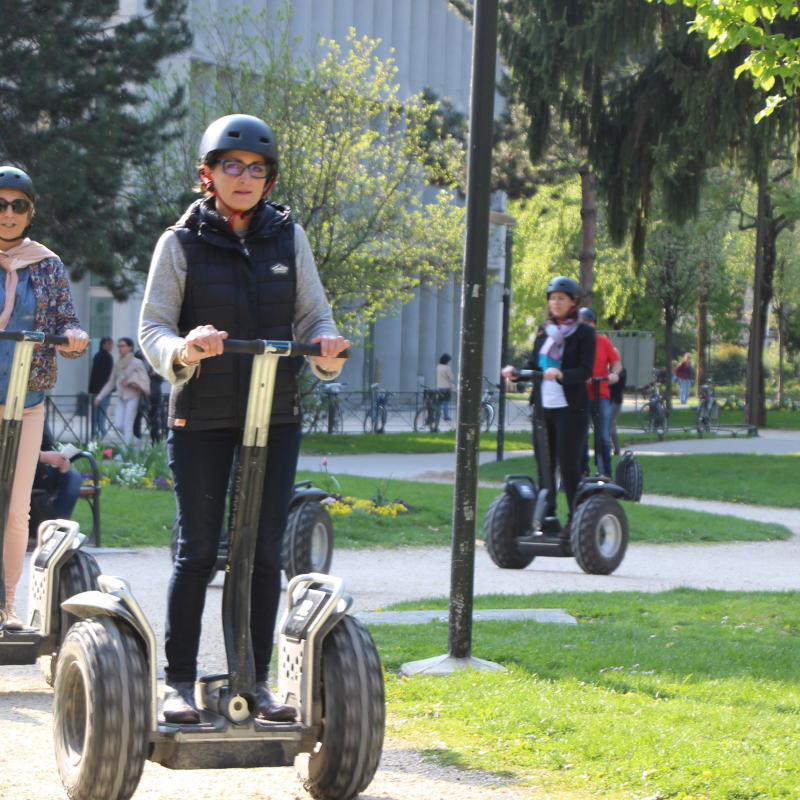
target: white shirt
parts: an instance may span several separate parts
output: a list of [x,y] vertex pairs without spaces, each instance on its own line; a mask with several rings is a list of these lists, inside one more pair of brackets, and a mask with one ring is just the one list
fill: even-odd
[[541,387],[542,404],[544,408],[560,408],[567,407],[568,405],[563,389],[562,385],[555,380],[543,380]]

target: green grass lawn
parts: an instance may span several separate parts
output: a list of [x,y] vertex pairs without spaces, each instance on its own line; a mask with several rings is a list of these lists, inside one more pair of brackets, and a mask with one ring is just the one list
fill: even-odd
[[[437,433],[423,433],[407,432],[376,434],[338,434],[330,435],[325,433],[304,435],[301,444],[301,454],[306,455],[328,455],[390,453],[429,453],[452,452],[455,448],[455,431],[442,431]],[[508,432],[504,438],[504,448],[509,451],[532,449],[530,432]],[[497,433],[482,433],[479,448],[486,451],[497,450]]]
[[[430,546],[450,546],[453,490],[451,485],[419,482],[374,480],[348,476],[339,476],[341,494],[367,499],[376,495],[378,487],[390,501],[400,499],[411,505],[415,512],[394,517],[382,517],[359,512],[333,517],[336,548],[357,549],[377,547]],[[786,528],[727,517],[674,509],[657,508],[625,503],[632,541],[653,543],[755,541],[786,538],[790,534]],[[122,547],[168,546],[175,506],[172,492],[128,489],[110,485],[101,491],[102,545]],[[488,506],[499,491],[493,488],[478,488],[478,536],[482,535],[483,520]],[[78,502],[75,517],[84,531],[91,531],[91,521],[87,503]],[[298,480],[307,479],[319,480],[318,473],[298,472]]]
[[[788,507],[800,507],[800,493],[797,488],[797,476],[800,469],[800,455],[712,454],[653,456],[638,454],[636,459],[642,464],[644,479],[644,491],[648,493]],[[480,467],[479,475],[482,480],[502,480],[504,475],[514,472],[535,474],[534,458],[525,456],[504,462],[491,462]]]
[[[782,409],[767,412],[767,429],[779,429],[800,430],[800,413]],[[691,427],[696,425],[696,406],[679,406],[676,402],[669,416],[669,426],[680,427]],[[640,429],[640,424],[638,411],[626,411],[619,414],[618,425]],[[722,410],[720,420],[722,424],[743,424],[743,411],[732,410]]]
[[[507,673],[463,672],[448,678],[386,679],[389,732],[441,760],[466,769],[483,768],[523,782],[535,797],[672,798],[679,800],[754,800],[758,798],[797,798],[800,785],[800,690],[797,664],[800,657],[800,595],[796,593],[731,593],[682,589],[658,594],[608,593],[477,597],[476,608],[560,607],[579,618],[576,627],[531,622],[475,622],[472,654],[506,665]],[[447,623],[370,627],[386,670],[394,673],[404,662],[441,654],[447,650]],[[422,601],[402,608],[446,608],[446,601]]]

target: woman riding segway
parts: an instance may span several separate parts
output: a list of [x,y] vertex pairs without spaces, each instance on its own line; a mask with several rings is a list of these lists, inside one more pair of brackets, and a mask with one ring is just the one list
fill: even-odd
[[[178,223],[162,235],[154,254],[144,299],[139,339],[150,364],[171,383],[168,448],[175,489],[180,530],[177,556],[169,588],[166,632],[167,686],[164,715],[167,722],[188,723],[200,721],[193,694],[206,583],[215,565],[234,450],[242,438],[250,379],[250,357],[222,353],[225,338],[319,341],[322,355],[311,360],[312,371],[322,380],[333,380],[344,363],[335,357],[350,344],[338,334],[304,230],[292,221],[289,208],[265,200],[278,175],[278,150],[274,134],[264,122],[249,115],[230,115],[213,122],[202,137],[198,167],[203,198],[194,202]],[[277,702],[267,683],[281,582],[281,539],[286,525],[300,445],[301,421],[294,361],[284,357],[277,373],[252,584],[251,632],[255,659],[259,712],[267,720],[294,719],[295,709]]]
[[[559,533],[559,538],[569,541],[575,497],[581,477],[580,462],[583,443],[588,430],[588,416],[589,398],[585,382],[591,378],[595,356],[595,332],[590,326],[579,321],[577,311],[580,294],[580,284],[568,277],[560,276],[552,279],[547,286],[548,317],[537,333],[531,358],[526,369],[543,372],[541,394],[544,420],[550,447],[561,474],[561,484],[565,490],[569,507],[569,515],[566,524]],[[507,366],[501,371],[504,377],[512,379],[516,376],[515,367]],[[537,465],[540,486],[542,482],[543,466],[537,454]],[[548,515],[555,516],[555,496],[553,508],[548,510]]]
[[[76,358],[82,355],[89,342],[88,335],[82,330],[74,309],[67,273],[58,256],[43,245],[28,238],[36,197],[33,182],[27,174],[15,167],[3,166],[0,170],[0,262],[6,278],[0,288],[0,330],[25,330],[66,336],[70,344],[57,346],[65,357]],[[0,598],[8,615],[7,630],[22,630],[24,624],[15,611],[16,588],[21,575],[28,542],[28,520],[31,492],[39,454],[44,422],[44,392],[55,385],[57,369],[53,347],[37,347],[33,355],[24,406],[22,430],[4,543],[5,596]],[[0,420],[4,413],[15,342],[1,341],[0,349]]]

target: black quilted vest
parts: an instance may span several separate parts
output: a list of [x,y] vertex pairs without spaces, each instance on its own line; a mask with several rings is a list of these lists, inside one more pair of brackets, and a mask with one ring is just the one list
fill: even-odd
[[[196,201],[173,229],[182,245],[187,261],[186,285],[179,320],[179,331],[183,336],[198,325],[211,324],[234,339],[292,340],[296,279],[294,228],[288,208],[271,203],[259,203],[243,243],[232,231],[227,221],[216,213],[210,200]],[[195,431],[244,427],[253,356],[224,354],[201,362],[200,374],[181,386],[172,386],[169,411],[169,427]],[[279,361],[272,412],[271,424],[300,423],[300,414],[294,362],[287,357]]]

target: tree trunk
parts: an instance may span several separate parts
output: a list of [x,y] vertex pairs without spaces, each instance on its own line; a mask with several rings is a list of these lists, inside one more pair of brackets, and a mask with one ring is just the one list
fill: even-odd
[[766,212],[766,188],[767,176],[765,171],[758,184],[758,193],[756,227],[756,240],[753,289],[753,308],[751,317],[746,380],[746,402],[744,414],[744,423],[752,425],[761,425],[761,399],[764,393],[760,390],[763,373],[763,321],[761,317],[762,307],[762,294],[764,270],[764,255],[765,231],[767,227]]
[[666,402],[667,408],[672,409],[672,375],[673,369],[672,365],[673,361],[672,356],[672,336],[675,317],[668,309],[665,309],[665,372]]
[[701,267],[701,280],[698,292],[697,317],[697,360],[696,393],[699,398],[701,392],[700,386],[708,382],[709,363],[707,358],[708,352],[708,311],[707,307],[709,290],[708,283],[708,273],[709,265],[705,262]]
[[578,171],[581,177],[581,193],[582,197],[581,216],[582,223],[581,242],[581,249],[579,254],[580,272],[579,281],[582,293],[582,305],[589,308],[593,308],[594,289],[593,291],[594,277],[593,272],[596,253],[595,249],[596,233],[596,206],[594,186],[595,174],[589,170],[588,165],[584,165]]
[[783,315],[784,305],[782,301],[777,307],[779,361],[778,392],[778,397],[779,407],[782,407],[784,396],[784,377],[783,373],[784,349],[783,324]]

